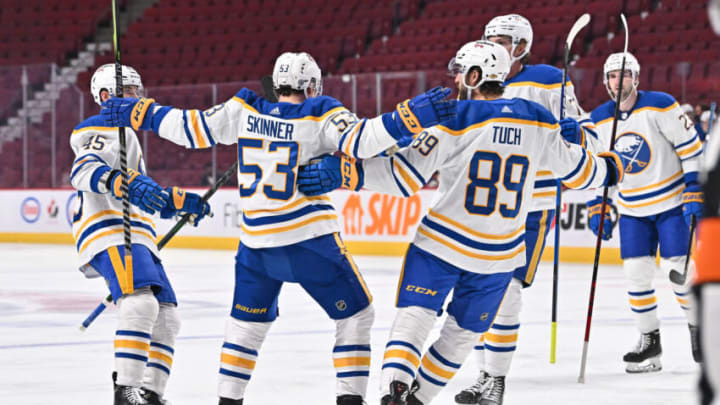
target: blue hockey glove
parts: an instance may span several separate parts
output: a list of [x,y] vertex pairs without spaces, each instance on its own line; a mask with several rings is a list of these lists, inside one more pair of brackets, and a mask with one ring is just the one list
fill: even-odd
[[[157,211],[163,209],[166,205],[167,193],[152,178],[143,175],[132,169],[128,169],[128,194],[129,202],[146,212],[152,215]],[[121,170],[112,170],[106,183],[108,189],[116,199],[122,199],[122,190],[121,192],[122,179]]]
[[683,213],[686,224],[689,226],[691,225],[691,218],[693,214],[698,221],[703,217],[704,205],[704,197],[701,186],[697,182],[687,183],[682,195],[683,207]]
[[[589,225],[593,233],[597,236],[599,230],[601,217],[600,212],[602,208],[602,197],[597,197],[586,204],[588,209],[589,221]],[[603,230],[602,239],[607,240],[611,239],[614,225],[610,214],[612,205],[612,200],[608,198],[605,209],[605,214],[603,217]]]
[[[455,117],[457,110],[457,100],[445,98],[452,92],[449,88],[437,87],[398,104],[396,111],[383,115],[383,123],[390,134],[396,139],[401,142],[407,138],[411,139],[425,128],[428,128]],[[393,125],[387,122],[389,117],[395,123]]]
[[187,192],[181,188],[177,187],[169,187],[165,189],[167,196],[167,205],[161,212],[160,216],[165,219],[174,217],[174,216],[187,213],[191,214],[190,221],[195,227],[206,215],[211,217],[213,216],[209,203],[202,201],[202,197],[196,193]]
[[364,173],[361,164],[354,159],[344,155],[340,158],[328,154],[317,163],[310,164],[300,168],[298,175],[298,187],[300,191],[309,196],[324,194],[341,187],[356,191],[360,189],[364,182]]
[[604,185],[610,187],[615,185],[621,182],[624,176],[624,166],[622,160],[621,155],[615,151],[604,152],[598,153],[598,157],[603,158],[607,164],[607,176]]
[[570,118],[565,118],[559,121],[561,129],[561,135],[567,142],[583,146],[583,135],[582,128],[577,120]]
[[106,125],[112,127],[130,127],[135,130],[151,130],[153,110],[154,99],[144,98],[137,99],[135,98],[121,98],[113,97],[102,103],[101,115],[104,120]]

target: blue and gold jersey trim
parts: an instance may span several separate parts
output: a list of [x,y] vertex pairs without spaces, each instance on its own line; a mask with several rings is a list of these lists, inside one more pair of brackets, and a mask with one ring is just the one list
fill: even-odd
[[618,204],[628,209],[644,207],[660,203],[672,198],[680,195],[685,188],[685,184],[682,170],[659,182],[638,188],[628,189],[620,189],[618,197]]
[[297,230],[305,226],[321,221],[337,221],[338,218],[333,207],[330,203],[329,197],[320,196],[318,197],[307,197],[299,199],[285,206],[273,209],[252,211],[246,210],[243,215],[243,222],[241,226],[242,231],[248,235],[254,236],[274,234],[288,232]]
[[[109,235],[119,234],[123,232],[122,212],[115,210],[105,210],[96,213],[83,221],[73,235],[78,253],[82,253],[87,247],[95,241]],[[132,235],[144,236],[154,243],[157,237],[153,221],[148,217],[137,214],[131,214]]]

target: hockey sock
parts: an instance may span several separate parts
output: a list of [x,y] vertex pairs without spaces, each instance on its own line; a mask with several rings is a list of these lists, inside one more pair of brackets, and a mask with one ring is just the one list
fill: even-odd
[[156,393],[161,397],[164,395],[165,389],[172,365],[173,361],[175,340],[180,328],[180,320],[177,312],[177,308],[174,304],[164,303],[160,303],[158,316],[153,328],[150,344],[149,359],[143,377],[143,387]]
[[119,317],[114,344],[115,352],[115,368],[117,376],[116,384],[135,387],[141,386],[150,348],[151,332],[159,311],[159,305],[150,288],[136,289],[134,293],[123,297],[118,300],[119,311]]
[[416,375],[416,371],[420,364],[421,352],[424,343],[435,321],[436,315],[435,311],[417,306],[412,306],[398,309],[384,354],[381,378],[381,397],[389,393],[389,386],[392,381],[400,381],[410,386]]
[[346,395],[358,395],[364,398],[366,394],[371,357],[370,346],[370,331],[374,318],[374,309],[371,305],[347,318],[336,321],[336,338],[333,350],[333,363],[336,370],[337,386],[337,396]]
[[659,321],[657,315],[657,298],[655,294],[655,290],[652,285],[652,281],[657,267],[653,258],[647,256],[625,259],[623,266],[626,276],[629,282],[629,286],[628,290],[630,307],[634,315],[636,322],[636,326],[641,333],[647,333],[659,329]]
[[222,346],[218,390],[218,396],[222,398],[235,399],[241,399],[255,366],[259,350],[272,323],[268,322],[249,322],[232,318],[227,322],[225,340]]
[[456,322],[454,317],[449,315],[440,332],[440,337],[430,347],[422,359],[417,378],[419,389],[413,395],[424,404],[429,404],[437,394],[455,374],[471,351],[480,334],[460,327]]
[[[690,292],[690,285],[694,271],[694,262],[691,258],[688,265],[688,275],[685,283],[681,285],[679,284],[671,283],[677,301],[685,313],[687,319],[689,324],[696,325],[696,322],[694,314],[692,310],[693,304],[693,298]],[[685,256],[676,256],[678,257],[665,258],[661,258],[660,263],[660,267],[666,275],[669,275],[670,271],[674,269],[682,272],[685,264]]]
[[509,371],[514,353],[516,349],[520,324],[520,312],[522,305],[522,283],[518,280],[513,278],[493,324],[488,332],[484,333],[485,349],[485,365],[484,370],[490,375],[495,377],[500,376],[506,376]]
[[481,335],[477,341],[476,345],[474,347],[474,354],[476,361],[477,366],[479,371],[481,372],[485,370],[485,348],[484,335]]

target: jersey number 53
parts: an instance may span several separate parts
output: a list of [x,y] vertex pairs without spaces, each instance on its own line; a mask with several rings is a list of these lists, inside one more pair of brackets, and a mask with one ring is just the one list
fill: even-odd
[[[277,190],[272,184],[262,184],[262,191],[268,199],[289,200],[294,194],[296,182],[296,172],[298,161],[298,154],[299,148],[297,142],[275,141],[266,143],[264,140],[251,138],[238,138],[238,147],[239,173],[254,175],[253,181],[248,185],[240,183],[239,190],[241,197],[251,197],[257,190],[258,185],[263,177],[263,171],[259,161],[276,163],[277,160],[285,158],[285,162],[275,164],[275,173],[284,175],[285,183],[283,188]],[[256,159],[253,163],[245,157],[245,152],[252,153],[253,149],[260,152],[260,154],[255,153]]]

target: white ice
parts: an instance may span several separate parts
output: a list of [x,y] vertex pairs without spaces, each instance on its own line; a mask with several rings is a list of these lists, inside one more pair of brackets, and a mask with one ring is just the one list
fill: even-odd
[[[560,275],[557,364],[549,364],[552,264],[543,263],[533,287],[525,290],[519,344],[508,380],[505,404],[644,404],[695,404],[698,368],[691,358],[687,323],[666,279],[658,272],[656,279],[663,348],[663,372],[646,375],[627,375],[621,360],[623,353],[635,344],[637,336],[629,307],[622,270],[616,266],[600,266],[585,385],[577,383],[584,332],[592,265],[562,265]],[[84,333],[78,332],[78,325],[108,292],[102,280],[86,280],[77,270],[72,246],[0,244],[0,404],[112,404],[111,374],[113,363],[113,341],[116,313],[111,307]],[[183,323],[176,347],[174,364],[166,395],[175,405],[216,404],[216,379],[223,335],[232,297],[234,251],[168,250],[160,253],[180,301],[180,312]],[[262,348],[256,368],[246,394],[245,404],[334,404],[334,373],[331,356],[335,325],[297,285],[287,284],[280,295],[280,315]],[[367,402],[371,405],[379,404],[379,376],[383,350],[395,312],[393,304],[401,262],[400,258],[355,258],[373,294],[376,316],[372,337],[373,358]],[[470,356],[458,374],[432,403],[453,405],[453,395],[472,382],[477,375],[474,359]],[[427,345],[433,341],[441,323],[439,319]]]

